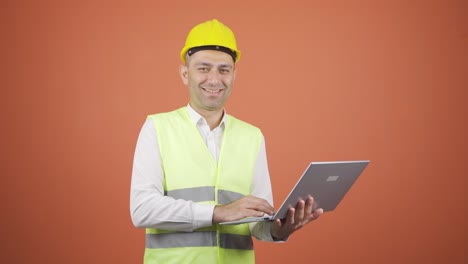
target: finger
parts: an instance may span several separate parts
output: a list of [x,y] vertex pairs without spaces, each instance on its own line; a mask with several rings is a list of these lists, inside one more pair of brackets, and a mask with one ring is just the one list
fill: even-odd
[[313,197],[309,196],[308,197],[306,201],[305,208],[305,216],[308,216],[313,213],[312,210],[314,202],[314,201]]
[[297,224],[303,223],[302,222],[304,218],[304,214],[305,202],[302,200],[300,200],[297,204],[294,217],[296,225]]
[[276,218],[275,223],[279,228],[281,228],[283,224],[282,223],[281,219],[277,219]]
[[274,209],[266,200],[253,196],[246,196],[247,204],[247,208],[255,210],[260,211],[267,214],[272,215],[274,214]]
[[318,218],[319,216],[323,214],[323,210],[324,209],[320,208],[318,209],[313,212],[314,218]]
[[244,212],[244,217],[261,217],[265,215],[263,212],[255,210],[249,209],[245,209]]
[[287,219],[287,223],[292,225],[296,222],[294,221],[295,219],[294,220],[295,212],[295,208],[291,208],[288,210]]
[[272,232],[271,234],[273,238],[278,238],[282,237],[281,235],[283,228],[283,221],[281,219],[277,219],[275,220],[274,220],[273,224],[271,228],[272,228],[271,232]]
[[253,204],[248,206],[248,209],[254,210],[262,213],[263,214],[273,215],[274,214],[274,210],[271,206],[263,204]]
[[308,221],[312,221],[315,220],[320,217],[323,213],[323,209],[321,208],[318,209],[314,211],[313,212],[308,218]]

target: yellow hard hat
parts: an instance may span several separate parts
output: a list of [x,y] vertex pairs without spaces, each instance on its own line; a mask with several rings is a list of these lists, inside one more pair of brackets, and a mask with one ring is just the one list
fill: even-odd
[[192,28],[188,35],[184,46],[180,53],[180,57],[183,63],[185,62],[187,52],[190,55],[200,50],[209,49],[222,51],[230,54],[233,58],[234,62],[239,61],[240,57],[240,52],[237,48],[235,36],[231,29],[220,22],[216,19],[212,19],[212,20],[201,23]]

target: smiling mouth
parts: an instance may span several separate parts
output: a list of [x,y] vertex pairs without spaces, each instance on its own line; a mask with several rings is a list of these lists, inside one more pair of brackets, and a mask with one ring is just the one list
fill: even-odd
[[221,89],[208,89],[202,88],[202,90],[204,90],[206,92],[214,94],[219,93],[223,90]]

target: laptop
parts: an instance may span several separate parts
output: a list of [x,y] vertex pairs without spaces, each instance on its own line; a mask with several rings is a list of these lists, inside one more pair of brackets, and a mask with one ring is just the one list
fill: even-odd
[[334,210],[370,162],[369,160],[361,160],[357,161],[341,161],[319,162],[311,162],[306,169],[277,212],[271,216],[267,215],[260,217],[249,217],[235,221],[221,222],[220,225],[230,225],[263,221],[272,221],[278,219],[283,219],[287,217],[288,208],[295,207],[299,199],[306,200],[309,194],[314,198],[314,203],[313,210],[320,208],[325,212]]

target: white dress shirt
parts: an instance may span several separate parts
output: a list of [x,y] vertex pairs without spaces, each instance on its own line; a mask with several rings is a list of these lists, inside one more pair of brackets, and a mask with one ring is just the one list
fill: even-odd
[[[164,195],[164,178],[160,155],[156,129],[153,120],[148,118],[145,122],[140,132],[136,146],[134,157],[131,186],[130,207],[132,220],[135,226],[141,228],[156,228],[170,230],[185,231],[189,232],[202,227],[211,226],[214,209],[214,205],[196,203],[179,199],[177,200]],[[261,147],[254,168],[254,173],[251,186],[251,195],[263,198],[273,205],[273,201],[264,140],[262,137]],[[188,105],[187,110],[191,119],[197,127],[208,148],[217,162],[225,126],[225,114],[219,126],[211,131],[205,119]],[[250,229],[253,236],[260,240],[273,241],[270,230],[271,222],[250,223]]]

